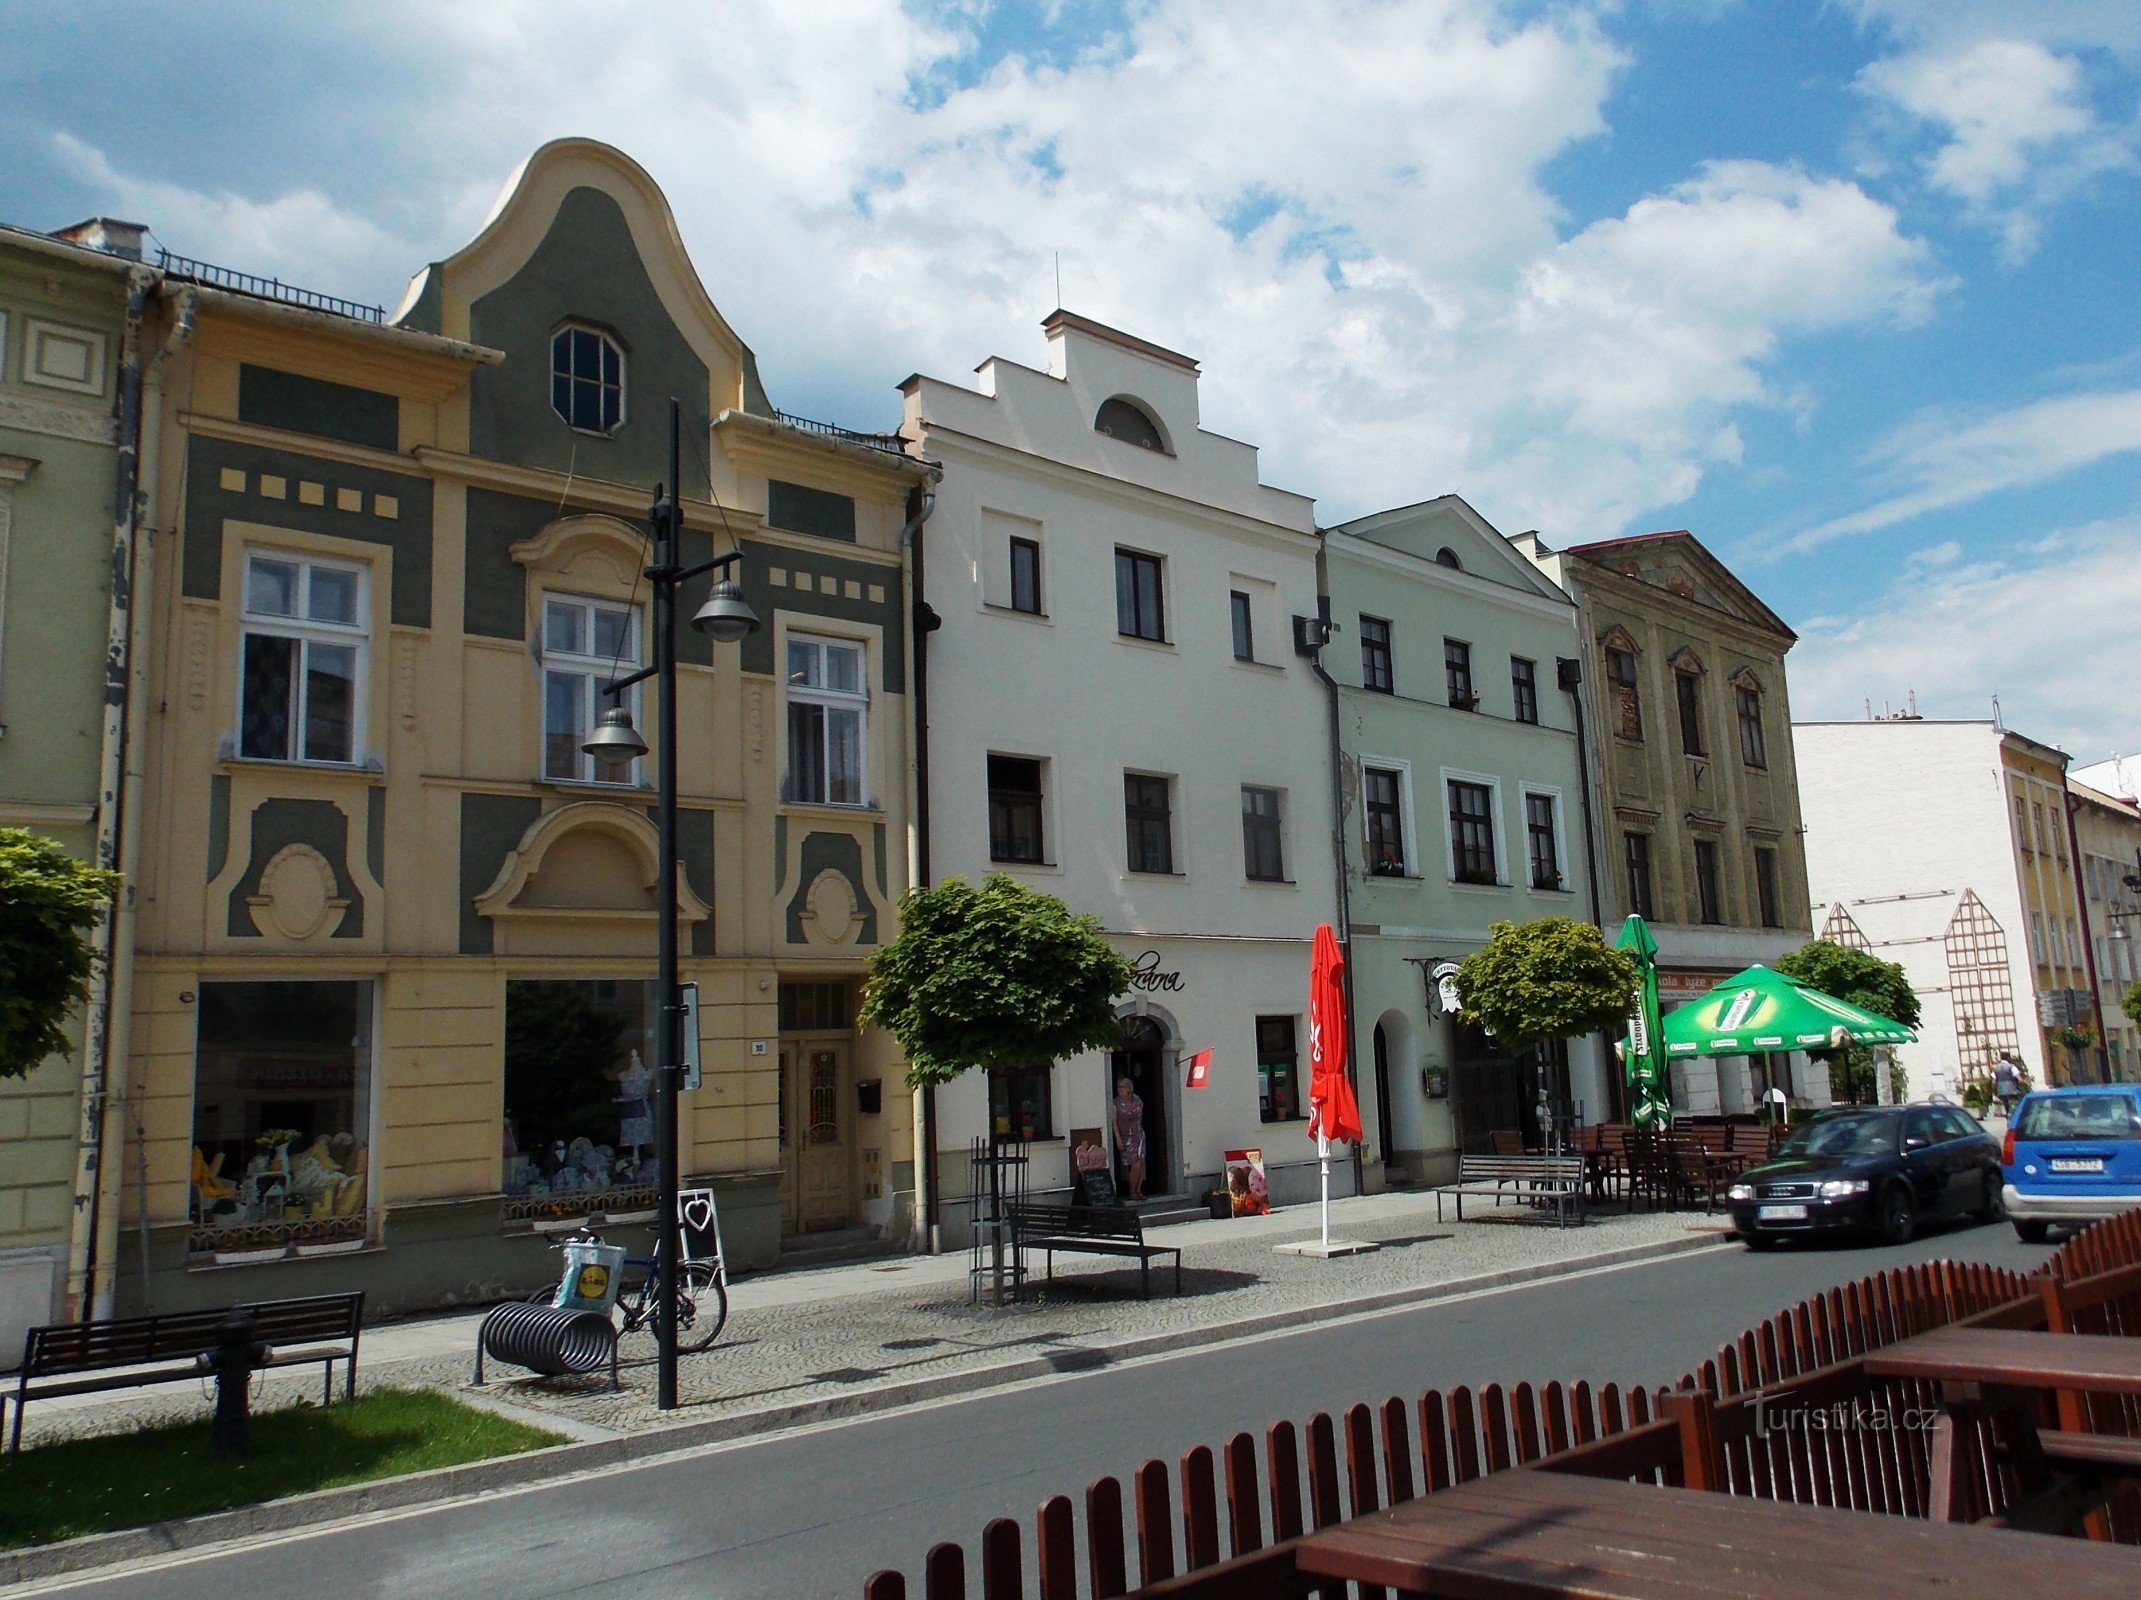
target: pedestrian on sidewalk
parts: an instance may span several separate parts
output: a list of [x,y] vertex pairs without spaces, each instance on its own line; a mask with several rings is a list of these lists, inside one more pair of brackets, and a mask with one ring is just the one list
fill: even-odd
[[1129,1077],[1120,1077],[1116,1082],[1113,1106],[1114,1134],[1118,1162],[1122,1169],[1125,1191],[1130,1202],[1135,1203],[1143,1200],[1146,1171],[1146,1137],[1143,1119],[1144,1107]]
[[1994,1092],[2002,1107],[2003,1117],[2011,1121],[2015,1105],[2027,1090],[2026,1077],[2011,1051],[2001,1050],[1992,1072]]

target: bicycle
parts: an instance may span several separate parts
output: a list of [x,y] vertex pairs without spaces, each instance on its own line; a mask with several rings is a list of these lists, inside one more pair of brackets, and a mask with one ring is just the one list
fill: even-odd
[[[680,1351],[697,1353],[711,1346],[725,1324],[728,1311],[725,1267],[716,1230],[701,1228],[701,1234],[712,1231],[712,1254],[692,1254],[689,1241],[677,1289],[677,1346]],[[640,1271],[635,1283],[617,1288],[612,1304],[624,1316],[620,1335],[655,1330],[659,1316],[659,1273],[657,1259],[626,1257],[621,1260],[622,1269]],[[559,1286],[532,1297],[538,1302],[563,1306],[585,1291],[569,1253]],[[605,1248],[606,1242],[596,1228],[607,1219],[598,1214],[587,1217],[579,1229],[559,1240],[552,1248],[568,1253],[575,1247]]]

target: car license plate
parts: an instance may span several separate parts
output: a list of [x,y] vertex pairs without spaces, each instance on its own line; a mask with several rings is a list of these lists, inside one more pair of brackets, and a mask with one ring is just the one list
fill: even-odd
[[1808,1207],[1804,1204],[1765,1204],[1758,1208],[1758,1220],[1769,1221],[1805,1221],[1808,1216]]
[[2049,1162],[2050,1170],[2055,1173],[2084,1173],[2095,1174],[2103,1172],[2105,1164],[2102,1157],[2094,1158],[2052,1158]]

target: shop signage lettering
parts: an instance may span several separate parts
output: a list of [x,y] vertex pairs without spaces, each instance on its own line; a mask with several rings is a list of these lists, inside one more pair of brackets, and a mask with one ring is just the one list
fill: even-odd
[[1160,953],[1156,950],[1147,950],[1133,960],[1130,970],[1130,987],[1144,993],[1181,992],[1186,987],[1179,972],[1160,968]]

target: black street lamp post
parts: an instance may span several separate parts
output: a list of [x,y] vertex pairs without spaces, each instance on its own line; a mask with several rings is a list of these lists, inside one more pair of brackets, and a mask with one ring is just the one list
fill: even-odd
[[658,945],[655,1136],[658,1183],[655,1250],[657,1281],[657,1404],[664,1411],[678,1406],[678,1213],[680,1178],[678,1099],[684,1068],[679,1036],[681,1012],[677,940],[678,896],[677,808],[676,595],[681,585],[711,571],[721,574],[691,624],[720,642],[735,643],[757,629],[759,621],[728,572],[742,557],[738,550],[689,567],[681,566],[680,450],[681,404],[671,397],[667,488],[658,485],[648,516],[654,556],[644,575],[653,587],[653,659],[650,665],[604,686],[611,703],[581,748],[601,763],[615,767],[646,755],[647,748],[621,698],[625,690],[652,677],[658,684]]

